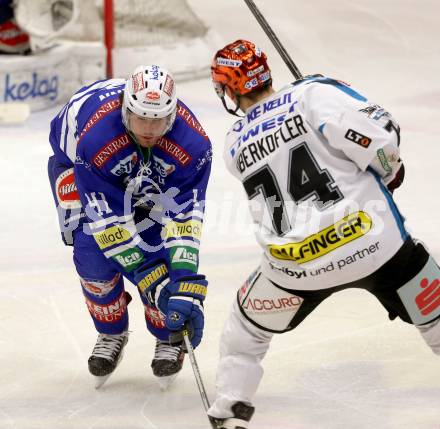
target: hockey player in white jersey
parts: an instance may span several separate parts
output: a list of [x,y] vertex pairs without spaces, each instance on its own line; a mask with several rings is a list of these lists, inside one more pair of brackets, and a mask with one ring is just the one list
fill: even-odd
[[[345,83],[321,75],[309,76],[275,91],[265,54],[251,42],[239,40],[216,52],[211,69],[214,86],[226,109],[233,114],[242,111],[245,115],[235,123],[227,135],[224,156],[228,170],[242,182],[251,204],[257,239],[263,250],[263,255],[259,266],[238,291],[231,313],[224,327],[221,339],[216,398],[208,413],[219,429],[247,428],[254,410],[252,402],[263,373],[261,364],[274,333],[282,333],[294,329],[324,300],[333,293],[351,287],[362,288],[373,294],[388,311],[390,319],[399,318],[418,327],[428,344],[436,354],[440,354],[440,270],[422,243],[415,241],[406,230],[402,216],[393,200],[392,191],[403,182],[404,168],[399,155],[400,128],[390,114]],[[225,95],[233,102],[234,108],[228,107]]]

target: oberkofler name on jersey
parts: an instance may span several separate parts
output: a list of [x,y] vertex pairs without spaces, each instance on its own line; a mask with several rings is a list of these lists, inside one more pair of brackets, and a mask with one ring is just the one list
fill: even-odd
[[[265,158],[278,149],[280,142],[287,143],[300,136],[307,133],[302,117],[298,114],[284,121],[285,126],[278,128],[275,132],[268,134],[261,138],[247,144],[241,151],[237,158],[236,165],[240,173],[244,173],[246,169]],[[265,129],[274,128],[276,125],[275,119],[271,119],[271,124],[265,123],[259,124],[254,128],[258,128],[261,126],[263,131]],[[257,129],[258,134],[259,129]]]

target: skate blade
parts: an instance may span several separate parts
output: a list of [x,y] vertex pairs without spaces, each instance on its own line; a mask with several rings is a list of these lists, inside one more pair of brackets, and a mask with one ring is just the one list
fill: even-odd
[[167,390],[176,378],[178,374],[178,373],[168,376],[156,377],[156,379],[158,383],[161,390]]
[[109,374],[104,376],[94,376],[95,382],[95,389],[98,389],[102,387],[110,377],[119,365],[124,355],[124,350],[122,350],[114,370]]
[[110,374],[103,376],[94,376],[95,382],[95,389],[98,389],[102,387],[110,377],[112,375]]

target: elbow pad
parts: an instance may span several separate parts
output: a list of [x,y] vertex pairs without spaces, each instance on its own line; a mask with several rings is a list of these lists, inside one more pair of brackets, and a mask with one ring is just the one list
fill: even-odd
[[399,156],[399,147],[392,145],[387,145],[378,149],[375,156],[372,160],[369,165],[374,171],[380,175],[386,185],[394,180],[398,172],[403,164]]
[[404,164],[402,163],[399,169],[396,173],[394,177],[391,181],[387,183],[387,187],[388,189],[391,193],[403,183],[405,172]]

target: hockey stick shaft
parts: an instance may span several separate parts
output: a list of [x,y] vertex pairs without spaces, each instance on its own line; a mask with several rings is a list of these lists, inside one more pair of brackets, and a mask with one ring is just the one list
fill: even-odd
[[[190,341],[189,337],[189,333],[187,329],[184,329],[182,333],[183,333],[183,337],[184,341],[191,364],[198,388],[203,404],[206,413],[210,407],[209,399],[208,399],[201,375],[196,359],[195,355],[194,350]],[[212,428],[216,429],[217,427],[210,418],[210,423]]]
[[250,10],[266,34],[274,46],[289,69],[297,80],[303,78],[302,74],[289,55],[268,23],[255,4],[253,0],[244,0]]

